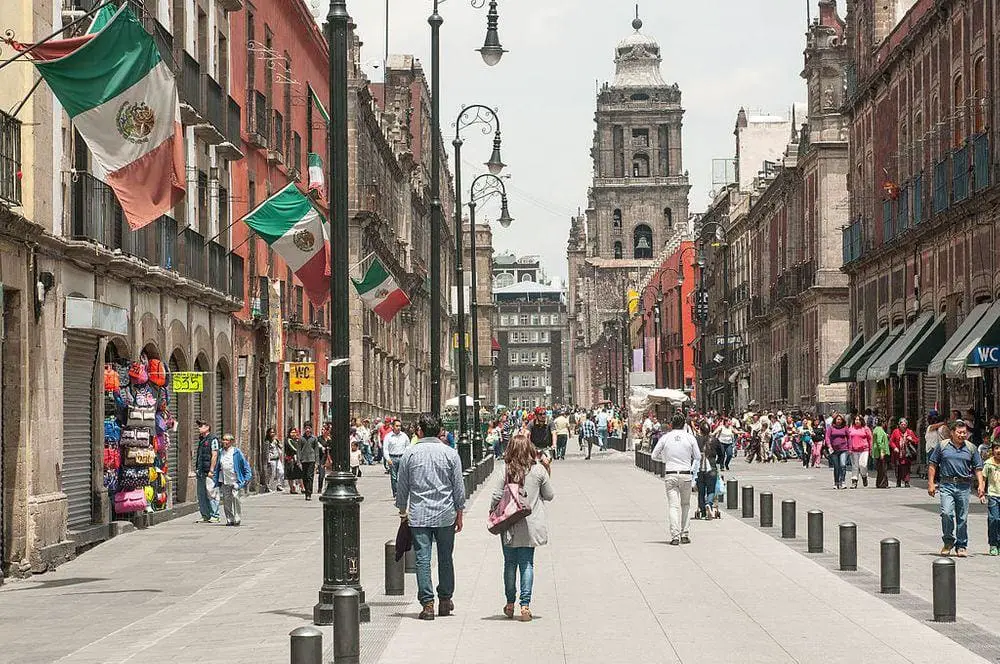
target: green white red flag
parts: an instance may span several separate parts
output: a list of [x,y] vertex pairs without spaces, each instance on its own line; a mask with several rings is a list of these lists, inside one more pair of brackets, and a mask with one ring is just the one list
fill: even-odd
[[317,153],[308,153],[308,175],[309,179],[308,192],[316,191],[322,194],[325,184],[322,159]]
[[410,304],[410,300],[406,294],[398,285],[382,263],[376,258],[369,267],[361,281],[352,278],[355,288],[365,304],[386,322],[390,322],[400,310]]
[[[102,8],[92,23],[90,32],[80,37],[46,42],[36,47],[28,55],[63,107],[91,151],[94,175],[114,189],[130,228],[141,228],[170,210],[184,196],[185,184],[182,131],[177,90],[171,68],[163,61],[154,41],[126,4],[109,17],[110,6]],[[32,45],[13,44],[22,51]]]
[[309,198],[298,189],[294,183],[289,183],[245,216],[242,220],[278,253],[302,284],[309,299],[315,306],[321,306],[330,297],[328,236],[324,217],[314,208]]

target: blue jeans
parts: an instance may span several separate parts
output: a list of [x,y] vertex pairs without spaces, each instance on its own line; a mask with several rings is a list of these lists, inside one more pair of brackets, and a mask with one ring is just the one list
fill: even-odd
[[504,561],[504,581],[506,600],[508,604],[513,604],[518,598],[517,576],[520,572],[520,587],[519,600],[520,606],[529,607],[532,595],[534,547],[510,547],[502,546]]
[[847,471],[847,465],[850,453],[845,450],[841,451],[835,451],[830,454],[830,458],[833,468],[835,486],[839,487],[845,484]]
[[994,496],[988,496],[988,515],[987,519],[988,525],[988,538],[990,547],[1000,547],[1000,497]]
[[370,443],[366,443],[362,445],[362,455],[364,459],[366,464],[371,465],[373,462],[373,455],[372,448]]
[[393,497],[395,499],[397,492],[398,470],[401,455],[390,455],[389,458],[392,463],[389,467],[391,488]]
[[203,520],[207,521],[214,518],[218,518],[219,514],[219,503],[217,499],[212,499],[209,495],[206,483],[207,476],[198,472],[196,475],[196,490],[200,513]]
[[942,540],[945,546],[960,549],[968,548],[968,534],[967,523],[970,488],[969,484],[942,483],[937,489],[940,499],[940,510],[942,529]]
[[605,450],[607,447],[608,437],[608,433],[605,428],[598,431],[599,446],[601,450]]
[[731,462],[735,455],[736,442],[732,442],[723,445],[724,453],[722,469],[728,470],[730,466]]
[[432,602],[435,596],[431,574],[431,546],[435,541],[437,546],[439,583],[437,587],[437,596],[442,600],[451,599],[454,592],[455,578],[453,559],[455,529],[453,525],[438,527],[411,527],[416,563],[416,574],[418,590],[418,600],[422,606]]
[[699,471],[697,478],[698,499],[699,510],[704,517],[708,510],[714,503],[718,474],[714,471]]

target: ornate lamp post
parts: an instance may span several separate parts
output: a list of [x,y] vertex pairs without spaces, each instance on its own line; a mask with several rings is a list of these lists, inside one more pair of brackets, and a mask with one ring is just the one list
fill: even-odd
[[[362,622],[370,621],[370,612],[360,580],[360,504],[363,498],[358,492],[354,474],[350,472],[349,427],[350,387],[348,359],[350,354],[349,299],[349,269],[347,252],[332,252],[330,285],[331,291],[331,356],[332,426],[333,450],[330,454],[334,469],[326,475],[326,485],[320,498],[323,506],[323,582],[312,614],[316,625],[333,625],[333,604],[335,590],[346,587],[354,588],[360,595]],[[331,0],[326,25],[329,50],[329,73],[331,121],[328,149],[329,181],[331,185],[331,246],[347,247],[349,242],[348,179],[348,134],[347,130],[349,17],[345,0]]]
[[482,125],[484,133],[494,132],[493,150],[489,161],[485,163],[490,173],[496,177],[505,167],[500,155],[501,137],[500,121],[495,111],[485,105],[475,104],[461,108],[455,122],[455,137],[453,141],[455,170],[455,209],[456,247],[455,280],[457,289],[458,372],[459,424],[458,449],[464,469],[471,467],[472,458],[467,427],[467,350],[465,334],[464,269],[463,241],[461,163],[462,130],[475,125]]
[[[434,0],[432,13],[428,20],[431,30],[431,150],[430,197],[431,217],[430,240],[430,289],[431,293],[430,312],[430,381],[431,413],[439,418],[441,411],[441,246],[442,206],[440,195],[441,131],[440,124],[440,30],[443,20],[438,11],[440,0]],[[497,30],[498,17],[496,0],[491,0],[487,21],[487,33],[483,48],[479,50],[486,64],[492,66],[498,63],[504,51],[500,45]],[[472,6],[478,9],[484,6],[485,0],[471,0]]]
[[[496,194],[501,195],[501,211],[498,221],[503,228],[508,228],[513,220],[508,211],[508,201],[503,180],[493,173],[485,173],[475,178],[470,188],[470,200],[468,204],[470,215],[470,241],[472,296],[470,311],[472,320],[473,386],[474,431],[472,436],[473,444],[473,457],[475,461],[481,460],[483,453],[483,441],[481,429],[479,359],[477,263],[476,212],[477,202]],[[494,157],[500,162],[498,146]]]

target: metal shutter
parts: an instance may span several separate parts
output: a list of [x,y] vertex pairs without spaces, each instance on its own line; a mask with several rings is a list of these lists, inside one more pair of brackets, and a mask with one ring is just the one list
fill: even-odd
[[62,490],[67,495],[68,503],[67,523],[69,527],[88,525],[92,522],[92,492],[93,448],[92,444],[94,375],[98,344],[97,336],[76,332],[67,332],[63,376],[63,461],[61,469]]
[[[170,484],[172,501],[176,501],[177,487],[180,481],[179,474],[179,453],[181,442],[180,425],[177,432],[169,432],[170,442],[167,455],[168,474],[172,480]],[[169,403],[168,408],[178,422],[181,422],[179,411],[179,398],[177,393],[171,389],[169,393]],[[181,371],[180,367],[175,357],[171,357],[168,368],[171,373]]]
[[215,384],[214,388],[215,406],[215,415],[213,425],[220,436],[227,432],[227,428],[224,413],[224,392],[228,387],[226,384],[223,372],[218,368],[215,373]]

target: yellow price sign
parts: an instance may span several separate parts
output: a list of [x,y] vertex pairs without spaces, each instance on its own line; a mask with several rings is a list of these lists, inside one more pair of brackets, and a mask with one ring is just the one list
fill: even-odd
[[202,372],[176,372],[172,374],[172,388],[175,393],[198,393],[203,392],[204,386],[204,378]]
[[294,392],[306,392],[315,390],[315,363],[289,363],[289,391]]

